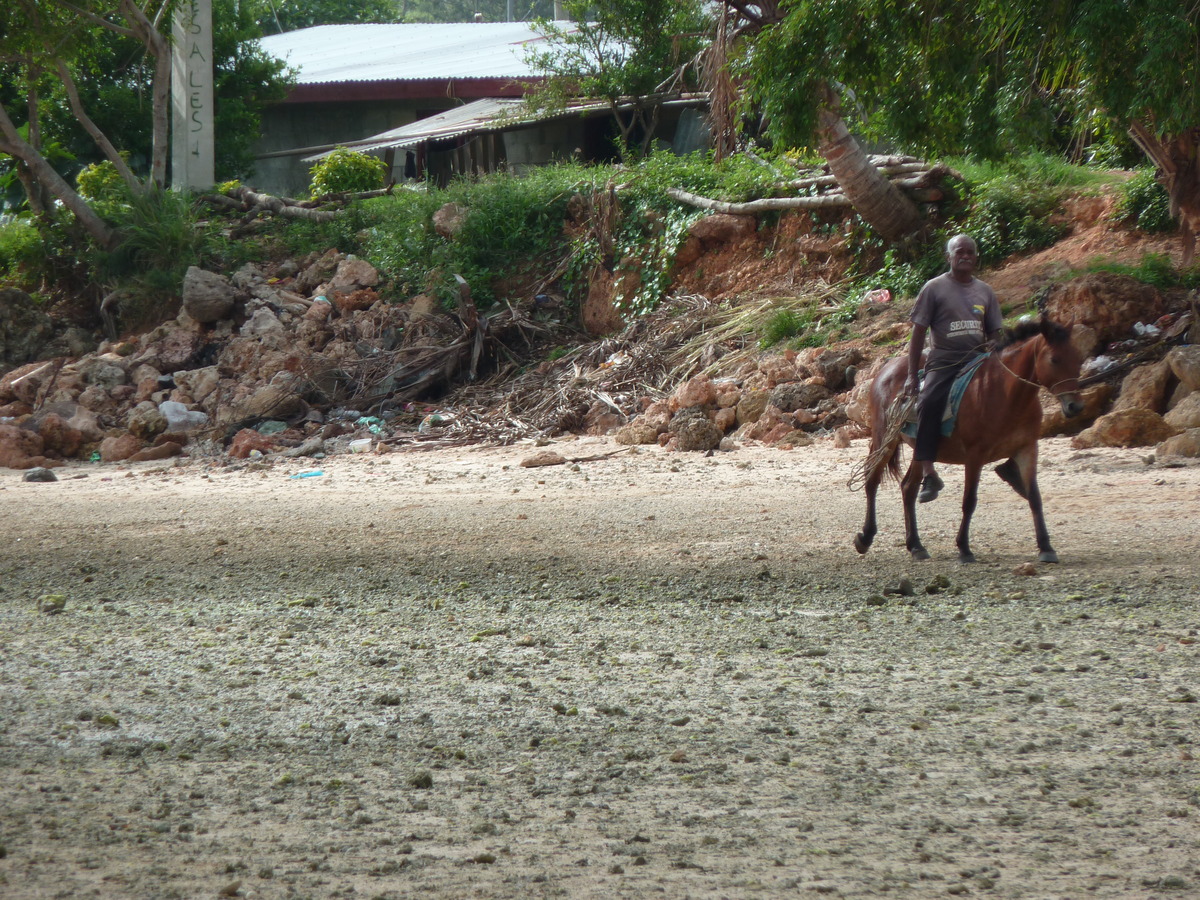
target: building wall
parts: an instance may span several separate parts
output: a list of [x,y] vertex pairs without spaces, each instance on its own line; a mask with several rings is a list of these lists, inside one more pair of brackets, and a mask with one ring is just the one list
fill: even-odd
[[[413,122],[418,118],[444,110],[446,106],[436,107],[429,101],[395,100],[341,103],[283,104],[268,109],[264,114],[262,133],[255,149],[256,161],[254,174],[247,181],[260,191],[280,196],[297,197],[307,194],[310,182],[309,164],[302,159],[317,152],[314,148],[361,139]],[[272,155],[282,151],[295,151],[281,156]]]

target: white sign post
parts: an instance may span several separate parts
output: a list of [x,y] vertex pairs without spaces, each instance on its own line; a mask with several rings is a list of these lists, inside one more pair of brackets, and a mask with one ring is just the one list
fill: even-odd
[[212,27],[212,0],[182,0],[173,20],[172,79],[172,164],[171,183],[174,188],[208,190],[214,183],[214,121]]

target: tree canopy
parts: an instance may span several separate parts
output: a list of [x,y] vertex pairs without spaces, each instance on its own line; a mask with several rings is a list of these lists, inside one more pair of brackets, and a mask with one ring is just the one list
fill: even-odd
[[[1171,0],[820,0],[795,0],[777,9],[774,19],[748,22],[755,33],[746,46],[741,69],[749,87],[746,95],[765,113],[768,133],[785,144],[808,146],[826,99],[820,85],[833,85],[860,133],[905,149],[994,155],[1012,148],[1006,141],[1021,133],[1028,142],[1031,122],[1041,123],[1043,138],[1064,116],[1076,124],[1102,117],[1130,133],[1159,169],[1186,233],[1200,226],[1200,6]],[[737,15],[739,0],[726,0]]]

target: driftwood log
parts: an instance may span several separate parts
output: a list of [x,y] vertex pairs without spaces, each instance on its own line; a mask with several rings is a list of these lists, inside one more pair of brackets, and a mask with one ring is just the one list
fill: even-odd
[[[668,188],[668,194],[677,201],[697,208],[732,214],[752,214],[776,210],[835,208],[852,206],[851,202],[839,188],[834,177],[823,170],[810,175],[781,182],[780,191],[816,191],[804,196],[771,197],[737,203],[716,200],[700,196],[678,188]],[[940,185],[945,178],[952,177],[961,180],[962,176],[942,164],[933,165],[907,157],[873,157],[872,161],[881,173],[917,202],[929,203],[942,201],[946,193]]]

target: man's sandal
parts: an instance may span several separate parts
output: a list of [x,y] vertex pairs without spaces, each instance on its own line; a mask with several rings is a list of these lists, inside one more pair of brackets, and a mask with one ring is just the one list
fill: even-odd
[[938,497],[940,492],[944,487],[944,483],[938,474],[934,473],[925,477],[922,483],[922,486],[917,498],[919,503],[927,503],[934,500]]

